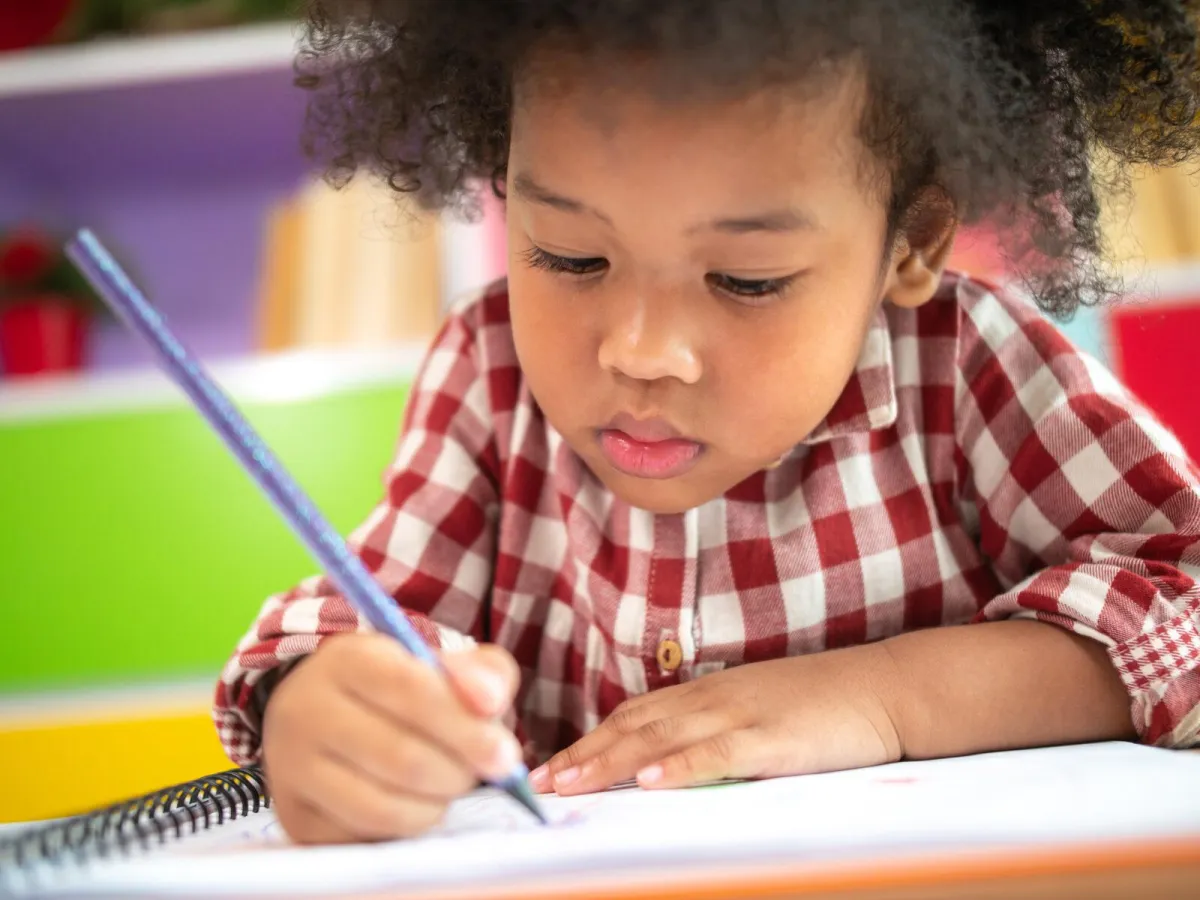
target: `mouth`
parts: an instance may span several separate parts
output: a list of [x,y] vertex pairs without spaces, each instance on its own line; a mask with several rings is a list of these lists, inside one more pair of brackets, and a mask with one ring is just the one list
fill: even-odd
[[638,419],[622,412],[598,432],[598,444],[608,463],[622,473],[640,478],[663,479],[677,477],[689,471],[696,463],[704,450],[704,444],[684,437],[662,418]]

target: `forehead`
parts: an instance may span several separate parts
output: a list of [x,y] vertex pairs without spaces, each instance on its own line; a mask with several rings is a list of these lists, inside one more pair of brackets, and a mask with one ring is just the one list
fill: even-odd
[[778,82],[740,90],[694,84],[673,94],[667,87],[673,82],[649,62],[631,59],[588,62],[564,53],[544,54],[515,79],[509,168],[534,167],[540,176],[600,177],[605,173],[622,174],[626,180],[644,178],[667,184],[681,178],[706,179],[756,194],[787,183],[849,182],[859,186],[876,171],[858,135],[866,96],[864,77],[851,65],[830,68],[800,83]]

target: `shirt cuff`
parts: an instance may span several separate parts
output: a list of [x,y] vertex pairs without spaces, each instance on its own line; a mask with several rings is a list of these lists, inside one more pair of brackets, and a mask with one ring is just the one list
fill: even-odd
[[1200,598],[1195,598],[1181,613],[1134,637],[1109,649],[1110,657],[1133,700],[1134,724],[1144,742],[1169,747],[1192,746],[1200,742]]

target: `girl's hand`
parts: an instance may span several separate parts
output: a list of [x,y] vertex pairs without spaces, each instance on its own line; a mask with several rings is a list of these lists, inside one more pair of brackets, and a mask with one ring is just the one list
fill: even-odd
[[516,738],[495,719],[510,706],[519,681],[519,668],[506,650],[490,645],[442,656],[449,679],[405,652],[393,639],[371,632],[331,637],[277,685],[266,707],[263,735],[264,764],[276,813],[287,834],[297,843],[335,843],[415,836],[436,824],[452,800],[473,790],[481,777],[505,775],[522,756]]
[[890,710],[898,676],[885,647],[868,645],[844,650],[749,664],[636,697],[620,705],[604,723],[534,772],[531,781],[535,791],[576,794],[602,790],[635,777],[644,788],[684,787],[725,778],[761,778],[868,766],[899,760],[902,754],[900,731]]

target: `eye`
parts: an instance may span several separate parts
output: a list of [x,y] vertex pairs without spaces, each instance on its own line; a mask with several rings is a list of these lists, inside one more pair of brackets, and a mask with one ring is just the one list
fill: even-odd
[[753,300],[780,297],[785,294],[797,277],[795,274],[779,278],[750,280],[737,278],[719,273],[711,273],[705,277],[710,285],[734,297]]
[[566,257],[550,253],[535,246],[533,246],[522,254],[530,267],[551,272],[579,276],[591,274],[602,271],[607,267],[608,263],[604,257]]

